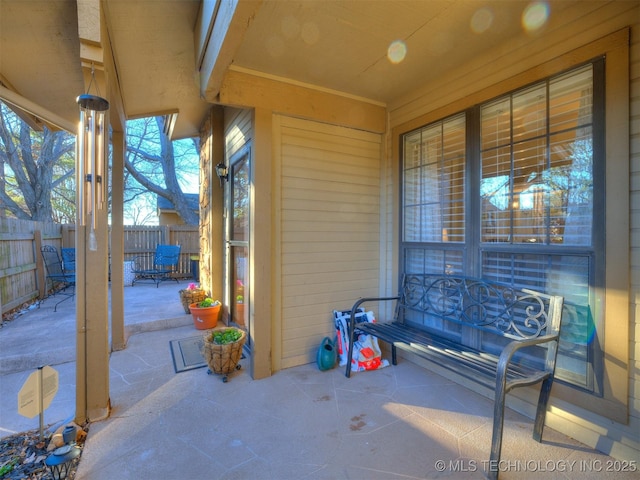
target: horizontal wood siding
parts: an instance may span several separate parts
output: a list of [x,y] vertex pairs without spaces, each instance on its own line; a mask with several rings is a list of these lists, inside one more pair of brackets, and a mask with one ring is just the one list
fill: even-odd
[[251,139],[252,129],[252,110],[248,109],[242,109],[227,108],[224,115],[225,127],[225,152],[226,162],[228,166],[229,159]]
[[282,333],[282,366],[286,367],[312,362],[319,344],[324,336],[334,336],[331,314],[334,308],[348,308],[357,297],[378,291],[379,279],[380,235],[380,170],[381,136],[350,129],[285,117],[281,117],[280,159],[280,219],[281,257],[280,272]]

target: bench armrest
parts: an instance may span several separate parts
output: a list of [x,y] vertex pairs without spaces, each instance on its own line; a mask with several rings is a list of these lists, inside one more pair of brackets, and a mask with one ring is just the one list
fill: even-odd
[[[508,367],[514,354],[520,349],[551,342],[557,343],[548,347],[557,350],[557,344],[559,337],[558,333],[553,335],[545,335],[538,337],[524,340],[512,341],[504,347],[500,355],[497,366],[496,385],[496,389],[502,389],[505,393],[512,388],[516,384],[511,384],[507,389],[506,380]],[[555,361],[556,355],[552,355],[552,363],[546,362],[544,370],[548,373],[553,374],[555,367]],[[521,383],[525,383],[524,379]]]
[[368,302],[374,302],[399,300],[401,296],[394,296],[392,297],[369,297],[361,298],[355,302],[351,309],[350,324],[350,329],[353,333],[353,329],[356,323],[356,313],[361,304]]
[[399,300],[401,296],[394,296],[392,297],[369,297],[361,298],[355,302],[351,310],[351,313],[349,321],[349,345],[347,361],[347,368],[346,375],[348,379],[351,371],[351,362],[353,353],[354,337],[354,333],[356,326],[356,313],[361,304],[368,302],[378,301],[376,302]]

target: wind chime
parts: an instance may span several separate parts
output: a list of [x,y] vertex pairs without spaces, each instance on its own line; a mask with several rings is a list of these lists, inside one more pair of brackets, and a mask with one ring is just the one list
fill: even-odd
[[86,226],[88,217],[90,222],[89,245],[89,250],[97,251],[96,226],[96,209],[102,210],[106,180],[105,169],[105,150],[107,130],[106,123],[106,113],[109,109],[109,101],[99,96],[99,89],[96,81],[96,88],[98,95],[92,95],[88,93],[95,79],[95,72],[92,66],[91,80],[86,93],[77,97],[77,101],[80,111],[80,117],[77,144],[77,151],[79,178],[77,194],[81,200],[78,204],[77,220],[79,225]]

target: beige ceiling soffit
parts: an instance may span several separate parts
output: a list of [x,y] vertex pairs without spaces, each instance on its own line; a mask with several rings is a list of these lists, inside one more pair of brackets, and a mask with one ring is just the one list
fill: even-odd
[[[9,104],[14,113],[20,118],[32,129],[36,131],[42,131],[45,124],[41,119],[35,116],[12,104]],[[18,93],[11,83],[0,73],[0,86],[4,87],[13,92]],[[56,130],[59,128],[54,125],[48,123],[47,126],[50,130]]]
[[[233,58],[243,39],[245,33],[260,7],[263,0],[249,0],[245,1],[233,0],[221,2],[218,9],[210,13],[215,16],[210,34],[203,39],[203,46],[202,64],[200,68],[200,95],[205,101],[215,102],[227,68],[231,65]],[[211,20],[202,18],[197,21],[200,27],[208,26]],[[196,31],[194,41],[199,42],[203,32]],[[197,46],[196,51],[202,50]],[[204,9],[200,11],[204,13]]]
[[347,93],[303,82],[258,71],[234,65],[230,65],[229,71],[234,71],[279,82],[301,87],[312,90],[342,97],[386,108],[386,103]]
[[144,118],[155,117],[166,117],[175,115],[176,117],[180,111],[177,109],[166,109],[162,110],[155,111],[129,115],[126,120],[132,120]]
[[0,98],[7,103],[9,103],[33,116],[40,118],[45,122],[54,125],[75,135],[77,132],[77,124],[73,122],[70,122],[54,113],[49,111],[24,97],[10,90],[3,86],[0,86]]
[[126,120],[133,120],[143,118],[157,117],[161,117],[163,122],[163,132],[170,138],[172,138],[173,132],[177,119],[179,113],[179,109],[173,109],[169,110],[166,110],[128,116]]

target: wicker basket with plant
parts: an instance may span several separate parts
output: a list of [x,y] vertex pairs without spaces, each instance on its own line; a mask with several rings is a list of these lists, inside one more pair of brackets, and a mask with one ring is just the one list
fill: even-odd
[[184,310],[187,314],[191,313],[189,305],[194,303],[198,303],[204,300],[207,296],[205,291],[199,287],[194,283],[190,283],[186,289],[179,290],[180,297]]
[[227,375],[232,372],[241,368],[238,363],[242,355],[243,346],[246,340],[246,334],[243,330],[233,327],[216,328],[204,336],[203,355],[209,367],[211,373],[219,374],[223,375],[223,382],[227,382]]

